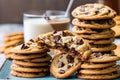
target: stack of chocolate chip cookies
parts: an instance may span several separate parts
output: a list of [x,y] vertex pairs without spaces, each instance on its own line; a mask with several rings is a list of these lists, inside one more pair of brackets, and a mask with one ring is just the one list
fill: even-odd
[[36,46],[38,45],[32,40],[31,40],[29,41],[25,44],[20,45],[12,49],[12,50],[10,51],[14,53],[12,57],[13,61],[12,65],[11,66],[11,74],[15,76],[22,77],[30,78],[41,77],[48,75],[50,72],[49,68],[50,64],[51,56],[48,54],[46,53],[49,52],[49,51],[50,50],[45,47]]
[[17,32],[13,33],[5,35],[5,37],[3,41],[3,45],[1,49],[0,50],[1,53],[5,53],[7,59],[11,59],[11,57],[13,53],[9,51],[12,49],[12,48],[18,45],[23,43],[24,41],[24,39],[23,32]]
[[91,79],[112,79],[116,78],[120,76],[120,72],[118,70],[120,67],[119,65],[116,65],[116,61],[120,59],[115,55],[113,50],[117,47],[116,46],[113,42],[115,38],[114,37],[115,33],[111,28],[115,25],[115,21],[112,19],[116,16],[116,12],[109,7],[105,5],[96,3],[94,4],[88,4],[80,6],[74,9],[72,12],[73,17],[75,17],[72,22],[74,26],[73,31],[75,34],[81,36],[85,41],[89,43],[91,47],[92,53],[88,59],[81,65],[81,69],[78,72],[77,76],[78,78]]

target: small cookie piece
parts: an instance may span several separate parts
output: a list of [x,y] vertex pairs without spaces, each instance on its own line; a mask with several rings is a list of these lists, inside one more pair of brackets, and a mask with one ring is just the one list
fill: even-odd
[[84,74],[77,74],[78,79],[79,78],[86,79],[92,79],[93,80],[93,79],[97,80],[95,79],[100,80],[111,80],[112,78],[112,80],[116,78],[120,77],[120,72],[118,71],[115,72],[107,74],[101,74],[99,75],[95,74],[97,75],[91,74],[86,74],[88,75]]
[[72,16],[76,18],[78,18],[82,20],[94,20],[105,19],[114,18],[116,16],[116,12],[114,10],[107,6],[103,4],[97,3],[93,3],[95,4],[88,4],[82,5],[76,8],[72,11]]
[[102,39],[98,39],[94,40],[90,39],[84,39],[85,41],[91,44],[104,44],[102,45],[106,44],[110,44],[114,42],[115,38],[113,37],[114,38]]
[[119,60],[120,60],[120,58],[115,55],[113,51],[109,52],[103,52],[99,53],[101,52],[97,53],[92,53],[89,58],[89,59],[85,61],[87,62],[94,62],[98,63],[109,62],[113,62]]
[[19,72],[28,72],[32,73],[33,71],[33,73],[38,72],[49,72],[49,67],[48,66],[44,67],[46,66],[42,67],[29,67],[21,66],[17,64],[14,63],[11,65],[11,69]]
[[81,66],[81,68],[88,69],[93,69],[98,68],[96,69],[100,68],[104,68],[112,66],[116,64],[116,62],[112,62],[100,63],[94,63],[90,62],[92,63],[88,62],[84,62]]
[[91,44],[91,48],[92,52],[105,52],[116,49],[116,45],[114,44],[109,44],[101,45],[103,44],[99,45],[101,44],[97,45]]
[[117,47],[114,51],[116,56],[117,55],[119,58],[120,56],[120,45],[117,45]]
[[14,53],[24,54],[28,54],[39,53],[40,54],[41,52],[41,54],[45,52],[48,52],[50,50],[47,48],[42,46],[38,46],[33,40],[28,41],[25,45],[24,43],[18,46],[17,46],[10,51]]
[[114,65],[106,68],[98,69],[82,69],[78,72],[81,74],[90,74],[88,75],[92,74],[96,74],[94,75],[101,74],[107,74],[117,71],[120,67],[119,65]]
[[66,30],[64,31],[59,31],[54,33],[50,32],[52,33],[47,33],[43,35],[39,35],[37,41],[36,39],[36,43],[38,43],[38,45],[43,45],[43,44],[53,49],[57,49],[65,53],[67,52],[68,53],[73,56],[75,56],[81,58],[81,60],[84,60],[88,58],[91,53],[91,51],[89,47],[89,44],[84,41],[80,36],[74,36],[70,31]]
[[99,29],[108,29],[113,27],[113,25],[114,27],[116,23],[115,22],[113,19],[109,19],[97,20],[82,20],[75,18],[77,19],[73,19],[72,24],[76,26],[78,26],[82,28],[86,28]]
[[54,57],[50,67],[50,72],[57,78],[66,78],[70,76],[77,71],[80,67],[82,63],[80,59],[79,58],[75,58],[67,54],[66,54],[62,53],[64,54],[59,54]]
[[47,73],[40,73],[42,72],[34,73],[22,72],[20,72],[13,70],[9,73],[12,74],[14,76],[19,77],[32,78],[36,78],[43,77],[47,75]]
[[31,62],[47,62],[51,60],[52,58],[48,53],[47,55],[42,57],[30,59],[26,60],[25,59],[22,61]]
[[99,39],[105,39],[114,37],[115,33],[113,30],[109,29],[108,29],[106,30],[105,30],[101,32],[93,34],[82,34],[78,36],[82,36],[80,37],[87,39],[96,39],[94,40]]
[[21,66],[30,67],[44,67],[49,66],[50,62],[46,62],[38,63],[39,62],[35,63],[36,62],[32,63],[34,62],[30,62],[19,60],[13,60],[13,64],[14,63]]
[[[38,54],[39,53],[28,54],[24,54],[14,53],[12,57],[12,59],[19,60],[25,60],[38,58],[43,57],[47,55],[46,53],[42,53]],[[28,58],[28,56],[29,56],[29,57]]]

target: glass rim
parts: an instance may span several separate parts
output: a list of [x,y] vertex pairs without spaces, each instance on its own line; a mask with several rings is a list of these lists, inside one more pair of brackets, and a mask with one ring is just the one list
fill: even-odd
[[61,14],[48,15],[47,16],[51,16],[64,17],[69,17],[69,13],[68,15],[65,15],[65,11],[59,10],[40,10],[36,11],[34,10],[32,11],[28,11],[23,13],[23,16],[26,17],[45,17],[46,15],[45,16],[45,12],[47,15],[47,12],[49,12],[53,13],[51,12],[55,13],[59,13]]

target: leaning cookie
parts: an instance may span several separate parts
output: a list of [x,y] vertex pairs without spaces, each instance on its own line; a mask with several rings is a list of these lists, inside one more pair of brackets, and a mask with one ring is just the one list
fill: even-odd
[[104,68],[112,66],[116,64],[116,62],[112,62],[100,63],[94,63],[90,62],[92,63],[88,62],[84,62],[81,66],[81,68],[88,69],[93,69],[98,68],[96,69],[103,68]]
[[32,78],[37,78],[46,76],[48,73],[40,73],[42,72],[34,73],[22,72],[17,71],[13,70],[10,72],[13,76],[19,77]]
[[116,56],[113,52],[100,52],[102,53],[99,52],[97,53],[92,53],[89,58],[89,59],[85,61],[87,62],[94,62],[99,63],[97,62],[101,63],[106,62],[111,62],[115,61],[120,60],[120,58]]
[[92,20],[107,19],[114,18],[116,16],[116,12],[114,10],[107,6],[103,4],[95,3],[93,4],[88,4],[82,5],[74,9],[72,12],[73,17],[78,18],[82,20]]
[[81,74],[96,74],[94,75],[101,74],[107,74],[117,71],[120,67],[119,65],[114,65],[106,68],[98,69],[82,69],[78,72]]
[[120,77],[120,72],[119,71],[115,71],[115,72],[107,74],[93,75],[95,74],[86,74],[88,75],[84,74],[77,74],[78,79],[79,78],[86,79],[92,79],[93,80],[93,79],[97,80],[95,79],[100,80],[111,80],[112,78],[112,80],[116,78]]
[[83,28],[88,28],[97,29],[101,29],[99,30],[103,29],[107,29],[112,27],[116,25],[114,24],[116,24],[114,20],[110,19],[96,20],[80,20],[76,18],[77,19],[73,19],[72,24],[76,26],[79,26]]
[[66,78],[70,76],[77,71],[80,67],[82,63],[80,59],[79,58],[75,58],[67,54],[62,53],[64,54],[59,54],[54,57],[51,64],[50,68],[50,72],[52,73],[54,77],[59,78]]
[[54,32],[43,34],[45,35],[39,35],[37,39],[36,38],[36,43],[39,45],[46,45],[47,47],[51,47],[50,48],[59,50],[65,53],[67,52],[68,53],[73,56],[75,56],[81,58],[81,60],[84,60],[88,58],[91,53],[90,47],[88,43],[83,40],[80,36],[74,36],[70,31],[64,30],[66,31],[60,31],[56,32],[52,33]]

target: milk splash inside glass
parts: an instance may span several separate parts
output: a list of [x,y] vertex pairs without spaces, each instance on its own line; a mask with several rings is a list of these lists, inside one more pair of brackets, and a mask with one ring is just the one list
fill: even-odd
[[62,30],[69,29],[69,23],[70,21],[69,16],[64,16],[65,12],[63,11],[47,10],[49,11],[47,11],[31,12],[27,14],[24,14],[24,41],[26,42],[31,39],[33,39],[39,35],[40,34],[41,34],[53,31],[57,31]]

